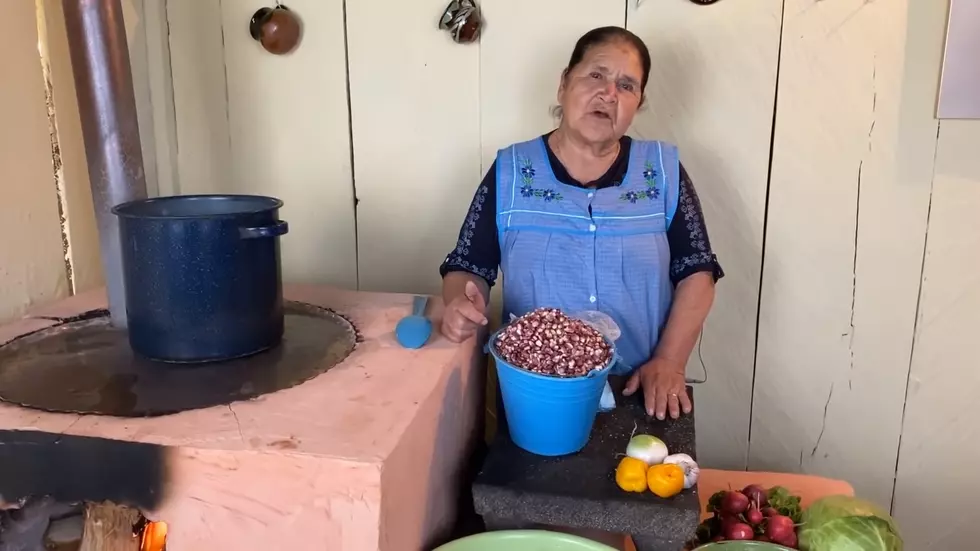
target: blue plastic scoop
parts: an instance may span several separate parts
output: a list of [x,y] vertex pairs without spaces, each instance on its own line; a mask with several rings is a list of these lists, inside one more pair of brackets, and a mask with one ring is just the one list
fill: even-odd
[[432,323],[424,314],[428,301],[428,297],[422,296],[415,296],[413,303],[413,309],[412,314],[401,319],[396,326],[395,331],[397,341],[405,348],[416,349],[422,347],[430,337],[432,329]]

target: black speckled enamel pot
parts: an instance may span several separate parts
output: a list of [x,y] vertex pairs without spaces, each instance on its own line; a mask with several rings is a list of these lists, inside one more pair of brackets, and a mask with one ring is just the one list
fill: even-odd
[[154,360],[183,363],[213,362],[251,355],[277,346],[282,340],[284,322],[279,237],[288,232],[288,224],[278,219],[281,200],[269,197],[238,195],[189,195],[148,199],[118,205],[112,211],[119,219],[127,314],[130,344],[135,353]]

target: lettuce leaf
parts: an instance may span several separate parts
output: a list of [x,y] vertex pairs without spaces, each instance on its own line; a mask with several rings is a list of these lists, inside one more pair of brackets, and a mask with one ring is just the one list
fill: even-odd
[[848,496],[831,496],[815,501],[804,513],[802,526],[799,532],[801,551],[903,551],[903,541],[893,520],[883,509],[867,501]]
[[791,494],[787,488],[780,486],[776,486],[768,490],[767,498],[770,507],[776,509],[780,514],[791,518],[795,524],[800,524],[802,521],[803,510],[801,506],[801,498]]
[[899,535],[891,530],[887,521],[877,517],[863,517],[854,516],[836,518],[816,527],[805,527],[801,530],[800,549],[808,551],[903,551],[903,542]]

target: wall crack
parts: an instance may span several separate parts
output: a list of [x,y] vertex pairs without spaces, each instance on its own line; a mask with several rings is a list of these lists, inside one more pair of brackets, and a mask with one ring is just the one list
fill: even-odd
[[[854,238],[852,266],[852,291],[848,337],[849,366],[848,383],[849,390],[853,390],[853,372],[855,365],[854,343],[855,339],[855,319],[857,288],[857,274],[859,243],[860,212],[863,171],[864,164],[866,159],[862,158],[859,162],[856,181],[856,200]],[[876,120],[877,94],[876,78],[877,72],[877,61],[876,53],[873,57],[872,78],[872,94],[871,123],[868,131],[867,148],[867,155],[873,151],[873,137]]]
[[857,288],[857,272],[859,237],[860,212],[861,190],[864,160],[859,161],[856,186],[856,201],[854,239],[852,266],[852,293],[850,309],[849,329],[848,333],[849,339],[848,343],[849,361],[848,386],[850,391],[853,389],[852,382],[852,376],[855,365],[854,343],[855,339],[855,319]]
[[829,407],[832,397],[834,389],[834,383],[832,383],[825,403],[822,421],[822,426],[815,444],[810,454],[811,458],[815,456],[826,429]]

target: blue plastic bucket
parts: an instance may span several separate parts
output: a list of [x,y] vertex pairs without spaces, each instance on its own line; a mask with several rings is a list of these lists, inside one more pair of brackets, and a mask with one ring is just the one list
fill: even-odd
[[506,419],[512,441],[522,449],[541,456],[560,456],[578,452],[587,444],[599,406],[602,393],[611,368],[618,360],[615,350],[608,364],[601,370],[591,372],[586,376],[570,378],[542,375],[524,370],[511,365],[497,353],[495,343],[502,328],[491,336],[487,348],[495,359]]

